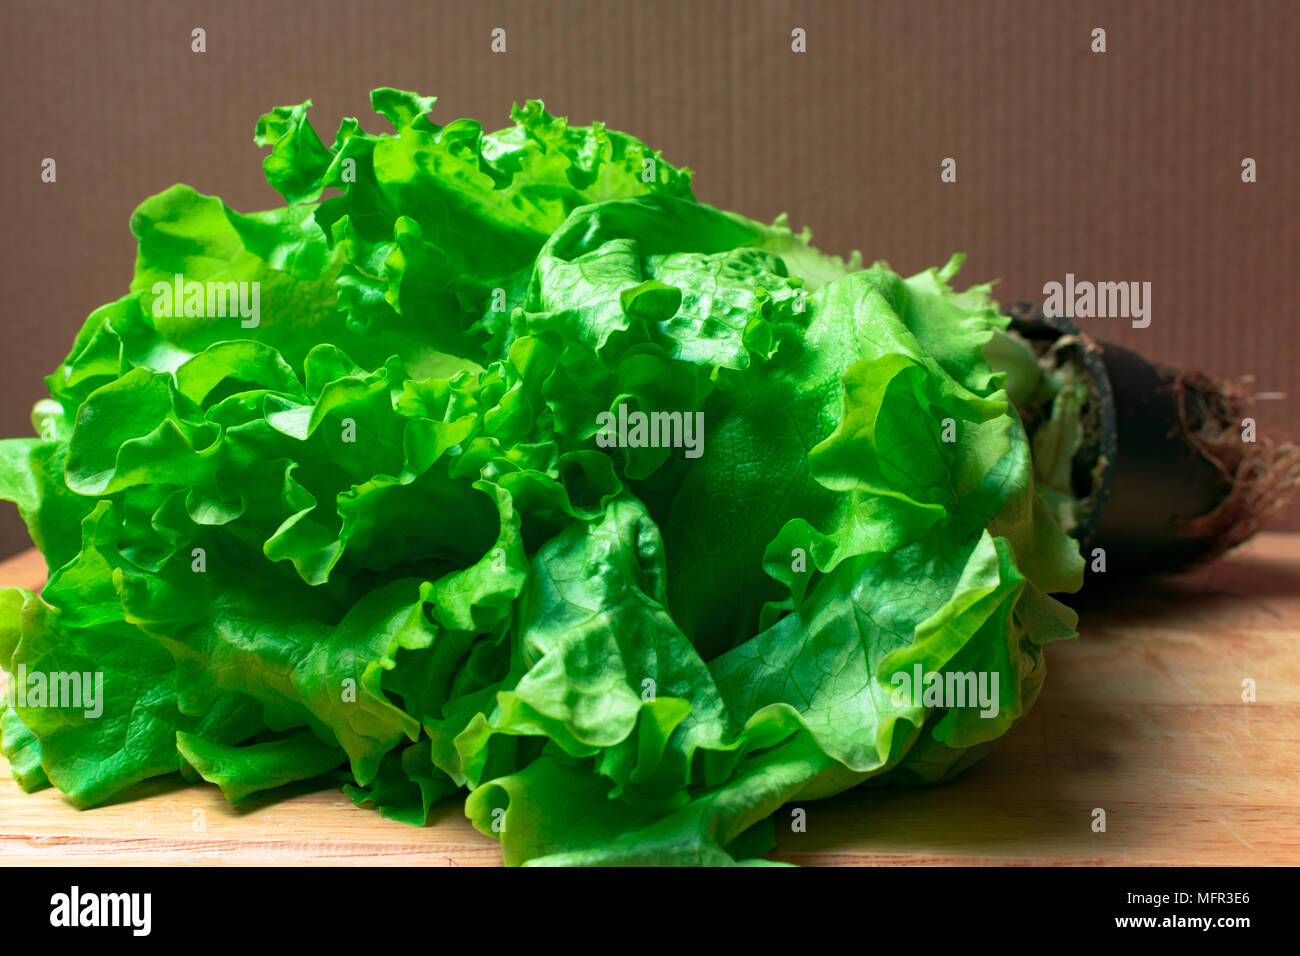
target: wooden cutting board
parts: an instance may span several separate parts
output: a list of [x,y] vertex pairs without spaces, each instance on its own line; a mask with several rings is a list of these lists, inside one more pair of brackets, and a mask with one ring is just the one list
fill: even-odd
[[[861,791],[806,805],[806,832],[791,832],[789,809],[779,812],[777,859],[804,864],[1300,864],[1300,646],[1300,535],[1268,534],[1211,567],[1104,600],[1083,610],[1080,640],[1050,646],[1047,683],[1036,708],[985,761],[954,782],[933,788]],[[16,864],[382,864],[495,865],[500,861],[496,842],[472,829],[453,800],[426,829],[410,827],[354,807],[339,791],[308,786],[234,810],[215,788],[165,780],[148,784],[129,800],[77,812],[54,789],[23,795],[4,768],[0,771],[0,862]],[[46,569],[34,550],[0,564],[0,586],[39,587]],[[1257,701],[1243,703],[1243,679],[1255,681]],[[1093,831],[1096,808],[1106,811],[1106,832]]]

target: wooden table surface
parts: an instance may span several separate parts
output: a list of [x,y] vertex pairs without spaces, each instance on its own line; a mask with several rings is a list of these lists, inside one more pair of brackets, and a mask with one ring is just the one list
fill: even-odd
[[[957,780],[940,787],[853,792],[807,806],[807,831],[779,832],[775,858],[802,864],[1300,864],[1300,654],[1300,535],[1267,534],[1207,569],[1106,598],[1083,609],[1079,640],[1050,646],[1048,679],[1037,707],[986,760]],[[353,806],[337,789],[308,786],[234,810],[214,787],[164,780],[146,784],[133,798],[87,811],[75,810],[52,788],[26,796],[0,765],[0,862],[12,864],[384,864],[497,865],[497,842],[474,831],[453,799],[425,829],[399,824]],[[46,571],[38,553],[30,552],[0,564],[0,586],[39,587]],[[1092,830],[1094,808],[1106,810],[1106,832]],[[1256,702],[1241,700],[1246,677],[1256,684]]]

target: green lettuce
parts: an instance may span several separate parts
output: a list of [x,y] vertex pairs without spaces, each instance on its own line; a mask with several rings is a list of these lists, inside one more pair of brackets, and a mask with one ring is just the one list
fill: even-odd
[[[131,218],[140,249],[128,294],[91,314],[34,412],[35,437],[0,441],[0,495],[16,504],[51,571],[42,593],[0,591],[0,660],[12,689],[0,726],[4,750],[22,787],[55,786],[81,807],[104,802],[146,778],[178,772],[217,784],[233,803],[296,780],[341,777],[350,798],[400,820],[423,824],[435,804],[459,793],[476,828],[499,837],[507,864],[720,864],[763,861],[779,807],[864,784],[939,782],[973,763],[1032,706],[1044,680],[1043,644],[1075,634],[1075,616],[1049,594],[1079,587],[1082,561],[1035,491],[1030,442],[983,350],[1006,324],[985,286],[952,288],[960,258],[912,277],[821,254],[781,219],[769,226],[695,201],[689,175],[634,138],[599,126],[573,127],[529,101],[495,134],[468,120],[433,124],[430,98],[383,88],[371,100],[395,132],[370,134],[349,118],[326,147],[299,106],[276,108],[257,123],[266,176],[287,205],[247,216],[182,185],[147,200]],[[103,676],[102,711],[18,692],[20,678],[71,673]],[[946,680],[980,674],[997,692],[982,705],[900,690],[899,674]],[[612,441],[608,421],[644,414],[675,425],[677,442]]]

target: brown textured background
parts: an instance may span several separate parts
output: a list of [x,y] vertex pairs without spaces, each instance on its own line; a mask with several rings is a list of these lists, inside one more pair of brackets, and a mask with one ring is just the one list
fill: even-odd
[[[1123,320],[1092,320],[1087,329],[1171,362],[1196,364],[1225,375],[1255,374],[1259,389],[1290,393],[1257,409],[1261,428],[1300,438],[1300,388],[1296,387],[1300,68],[1294,56],[1300,5],[1292,2],[1180,3],[916,2],[469,2],[92,2],[5,0],[0,16],[0,104],[5,132],[0,167],[3,212],[0,383],[0,436],[30,435],[29,410],[90,310],[125,293],[135,255],[128,217],[142,199],[180,180],[246,211],[276,204],[251,138],[256,118],[272,106],[314,99],[313,122],[327,143],[341,115],[370,116],[367,91],[383,84],[440,96],[434,119],[474,116],[492,128],[505,124],[511,102],[540,97],[554,113],[630,131],[696,172],[697,197],[765,220],[787,210],[795,226],[812,225],[819,247],[842,254],[854,248],[909,273],[968,251],[964,279],[998,278],[1000,300],[1040,299],[1043,282],[1065,278],[1152,281],[1152,325],[1136,331]],[[29,545],[15,508],[0,505],[0,555]],[[1258,162],[1258,183],[1241,184],[1240,161],[1248,155]],[[940,183],[940,159],[957,159],[958,183]],[[508,30],[508,53],[490,53],[490,30]],[[1107,29],[1108,53],[1090,53],[1090,31]],[[40,182],[41,159],[56,158],[58,183]],[[190,30],[207,29],[207,53],[190,52]],[[807,30],[807,54],[790,52],[790,31]],[[1292,508],[1281,524],[1300,528],[1300,509]]]

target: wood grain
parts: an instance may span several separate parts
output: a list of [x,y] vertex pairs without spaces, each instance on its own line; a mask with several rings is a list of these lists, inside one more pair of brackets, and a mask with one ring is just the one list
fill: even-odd
[[[1294,734],[1300,723],[1300,535],[1264,535],[1208,569],[1095,600],[1082,610],[1081,639],[1049,647],[1049,676],[1038,706],[985,761],[953,783],[931,788],[858,791],[807,806],[807,832],[790,833],[788,809],[778,814],[778,859],[809,865],[950,864],[1300,864],[1300,762]],[[339,791],[303,786],[234,811],[215,788],[160,780],[109,806],[77,812],[53,789],[25,796],[5,772],[0,780],[0,862],[15,864],[326,864],[494,865],[500,861],[496,842],[472,829],[453,800],[427,829],[412,828],[356,808]],[[44,562],[32,551],[0,564],[0,585],[37,586],[44,577]],[[1106,832],[1092,832],[1093,808],[1106,810]],[[1244,678],[1257,682],[1257,701],[1242,702]]]

